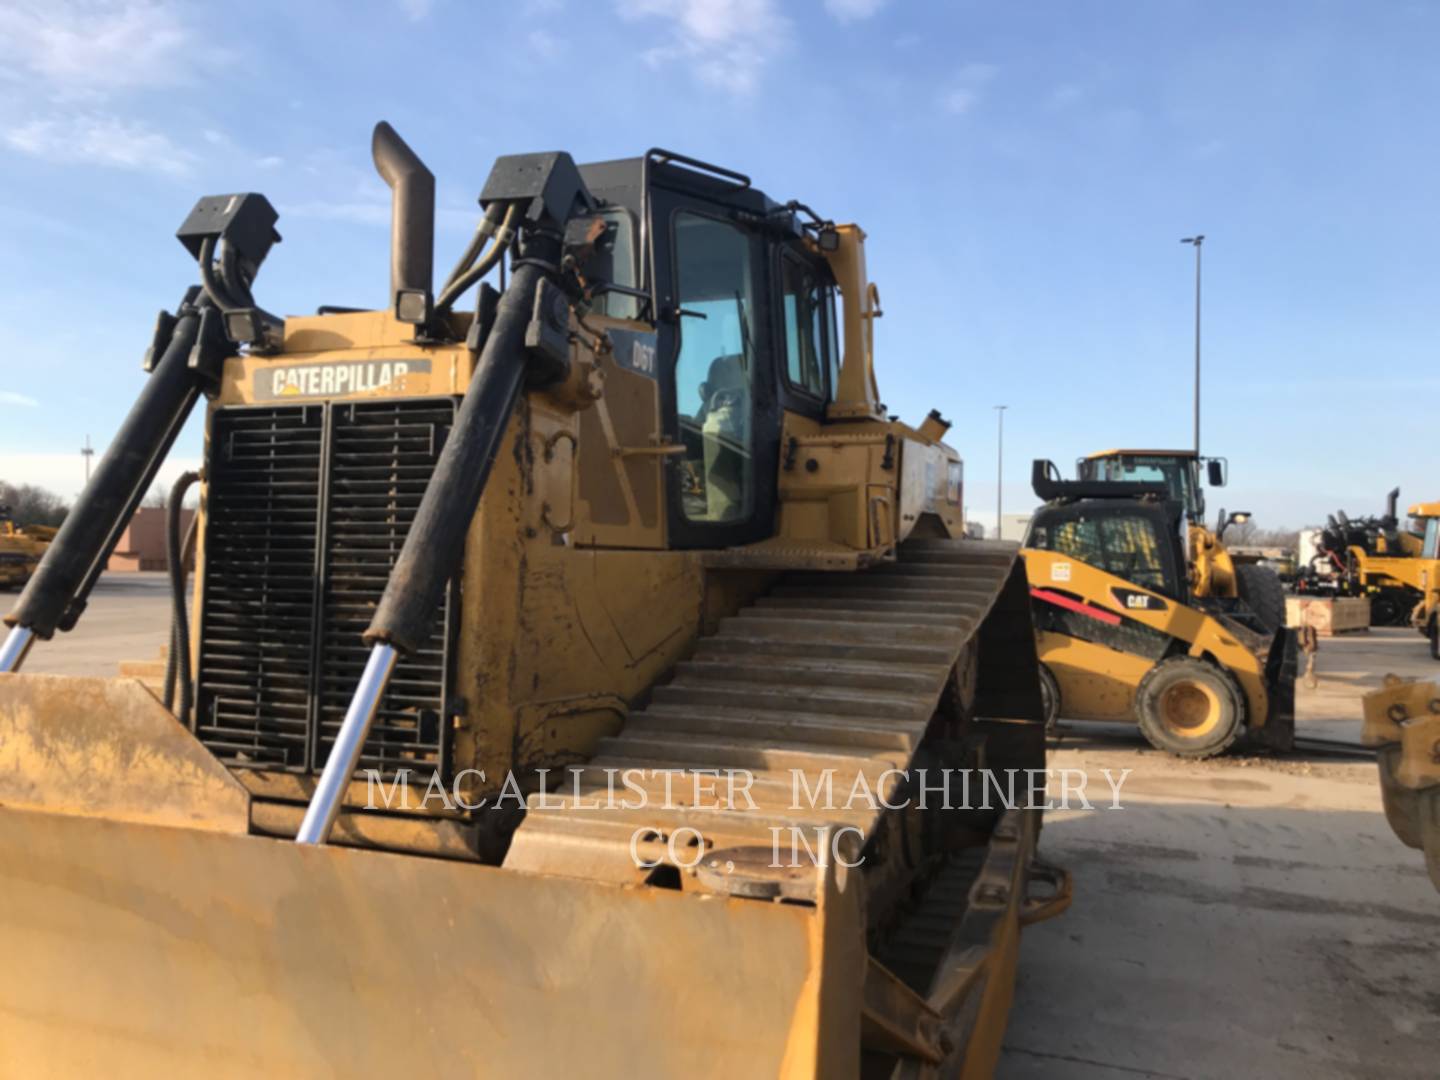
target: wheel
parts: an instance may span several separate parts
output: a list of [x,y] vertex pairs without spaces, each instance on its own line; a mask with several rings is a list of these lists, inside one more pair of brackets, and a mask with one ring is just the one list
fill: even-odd
[[1237,593],[1267,629],[1273,632],[1285,625],[1286,617],[1284,589],[1277,573],[1273,569],[1252,563],[1241,563],[1236,566]]
[[1136,692],[1135,713],[1142,734],[1156,748],[1181,757],[1204,758],[1220,754],[1239,738],[1242,728],[1242,701],[1239,689],[1229,675],[1209,663],[1188,657],[1176,657],[1159,664],[1146,675]]
[[1042,663],[1039,667],[1039,680],[1046,736],[1053,736],[1057,734],[1060,699],[1058,683],[1050,669]]
[[1402,602],[1392,593],[1383,591],[1371,595],[1371,625],[1381,627],[1399,625],[1404,619],[1405,614]]

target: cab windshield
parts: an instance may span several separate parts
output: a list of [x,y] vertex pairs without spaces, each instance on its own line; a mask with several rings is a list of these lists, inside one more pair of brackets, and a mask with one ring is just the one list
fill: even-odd
[[1440,558],[1440,518],[1432,517],[1425,519],[1425,528],[1422,549],[1422,557],[1432,559]]
[[1162,483],[1166,485],[1172,499],[1181,503],[1185,508],[1187,518],[1193,521],[1200,521],[1204,513],[1204,498],[1199,486],[1196,460],[1191,457],[1136,454],[1082,460],[1079,465],[1079,479],[1147,483]]

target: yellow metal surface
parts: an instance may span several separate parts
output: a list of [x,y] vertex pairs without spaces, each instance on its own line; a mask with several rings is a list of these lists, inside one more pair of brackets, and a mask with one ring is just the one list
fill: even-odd
[[1061,691],[1061,712],[1066,718],[1103,721],[1134,722],[1134,695],[1139,683],[1153,666],[1149,660],[1095,643],[1043,631],[1038,634],[1038,650],[1041,661],[1053,672]]
[[1193,458],[1197,456],[1194,450],[1156,449],[1139,449],[1118,448],[1099,451],[1085,456],[1085,460],[1096,460],[1126,455],[1162,456],[1181,458]]
[[240,834],[248,829],[249,796],[245,790],[139,681],[0,673],[0,807]]
[[6,809],[0,813],[0,921],[13,977],[0,988],[0,1073],[32,1080],[79,1076],[535,1076],[557,1067],[588,1076],[853,1077],[863,956],[855,949],[855,892],[834,884],[821,908],[723,899],[530,876],[472,864]]
[[857,225],[837,225],[839,244],[835,251],[823,253],[844,299],[842,336],[843,344],[841,368],[834,401],[829,404],[827,415],[833,419],[884,419],[875,375],[873,342],[874,320],[880,313],[878,292],[867,276],[864,249],[865,232]]

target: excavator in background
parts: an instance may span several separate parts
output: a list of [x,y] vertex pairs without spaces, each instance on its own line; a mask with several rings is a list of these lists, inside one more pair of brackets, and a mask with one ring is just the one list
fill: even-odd
[[1380,689],[1369,692],[1363,698],[1364,717],[1361,742],[1376,750],[1383,807],[1390,826],[1405,845],[1422,851],[1432,884],[1440,891],[1440,753],[1440,681],[1404,679],[1390,675]]
[[1364,597],[1370,600],[1371,626],[1414,625],[1435,644],[1435,593],[1440,587],[1440,555],[1437,551],[1436,529],[1440,522],[1440,502],[1411,505],[1407,513],[1413,528],[1402,528],[1398,513],[1399,487],[1388,492],[1384,515],[1352,518],[1341,510],[1329,516],[1315,543],[1316,550],[1297,583],[1298,593]]
[[22,587],[29,581],[56,532],[53,527],[37,525],[17,526],[8,506],[0,505],[0,589],[10,589]]
[[[564,152],[500,157],[480,193],[483,221],[449,277],[433,289],[434,177],[391,127],[378,125],[372,154],[393,195],[391,287],[385,308],[281,318],[258,306],[253,282],[278,236],[275,210],[256,193],[202,198],[178,231],[201,281],[157,321],[142,393],[6,623],[0,673],[0,937],[15,978],[0,993],[0,1047],[19,1074],[516,1075],[577,1068],[591,1076],[988,1076],[1000,1051],[1022,927],[1066,907],[1070,877],[1038,859],[1039,812],[1031,801],[965,798],[961,775],[1034,775],[1045,766],[1044,724],[1025,567],[1015,545],[963,539],[962,466],[938,411],[912,426],[886,414],[872,356],[879,294],[865,274],[863,231],[766,198],[744,174],[668,151],[577,167]],[[161,700],[139,682],[23,674],[29,649],[77,625],[104,561],[190,412],[207,401],[200,492],[193,605],[175,577],[175,686]]]
[[1201,481],[1202,463],[1209,487],[1225,486],[1229,464],[1222,458],[1202,458],[1196,451],[1115,449],[1098,452],[1077,460],[1078,480],[1164,484],[1173,499],[1182,505],[1187,523],[1185,546],[1190,593],[1196,598],[1242,599],[1270,632],[1285,626],[1285,593],[1279,575],[1273,568],[1261,564],[1260,556],[1231,551],[1223,541],[1227,527],[1249,521],[1249,512],[1220,512],[1213,530],[1205,525],[1205,499]]
[[1133,722],[1153,746],[1180,757],[1203,758],[1219,754],[1237,743],[1288,752],[1294,745],[1294,689],[1297,655],[1295,631],[1266,626],[1243,601],[1196,596],[1187,572],[1181,531],[1186,508],[1165,481],[1062,480],[1052,461],[1034,461],[1031,486],[1044,503],[1032,516],[1022,548],[1031,589],[1047,724],[1053,729],[1058,719]]

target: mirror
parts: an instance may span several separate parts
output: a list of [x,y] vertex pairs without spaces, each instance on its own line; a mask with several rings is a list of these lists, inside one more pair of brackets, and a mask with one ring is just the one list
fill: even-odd
[[1212,459],[1207,461],[1208,477],[1208,485],[1212,487],[1220,487],[1226,484],[1226,472],[1224,459]]

